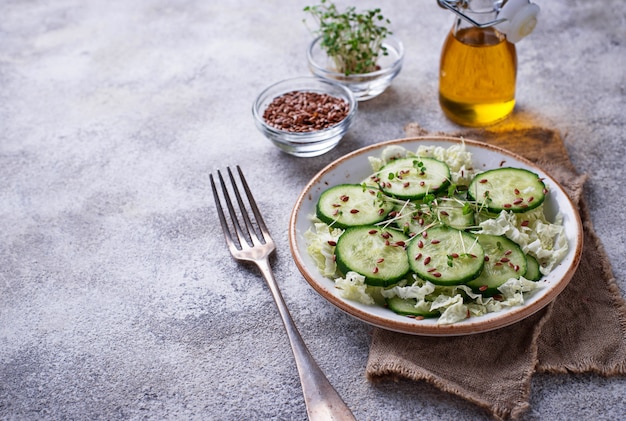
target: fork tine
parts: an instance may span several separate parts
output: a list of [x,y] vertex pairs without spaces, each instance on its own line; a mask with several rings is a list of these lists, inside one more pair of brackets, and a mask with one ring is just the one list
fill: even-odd
[[218,214],[218,215],[227,244],[230,249],[237,249],[233,238],[232,237],[230,228],[223,211],[223,207],[221,203],[214,179],[213,174],[210,174],[210,179],[214,200]]
[[243,186],[245,192],[251,207],[256,220],[258,226],[261,231],[262,236],[262,240],[266,243],[271,239],[270,233],[266,226],[261,214],[259,210],[252,194],[250,190],[246,180],[240,167],[237,165],[236,167]]
[[[236,183],[232,172],[229,166],[227,169],[233,188],[235,195],[241,211],[241,214],[248,232],[249,238],[253,244],[260,244],[265,242],[262,232],[260,236],[255,228],[248,214],[247,210]],[[250,203],[258,225],[259,218],[256,212],[254,212],[254,207],[256,206],[253,202],[253,197],[249,190],[241,169],[237,166],[238,173],[246,194],[249,203]]]
[[[238,244],[233,241],[233,243],[238,249],[242,249],[247,245],[252,246],[251,242],[246,236],[243,231],[240,224],[229,194],[224,180],[220,171],[218,169],[217,173],[220,183],[222,189],[222,193],[225,200],[232,224],[234,228],[236,236],[237,236]],[[236,185],[233,185],[234,190],[236,191]],[[230,233],[231,239],[234,236]]]

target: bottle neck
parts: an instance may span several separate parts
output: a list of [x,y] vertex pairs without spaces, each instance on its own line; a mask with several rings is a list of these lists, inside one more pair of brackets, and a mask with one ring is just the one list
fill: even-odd
[[498,30],[495,26],[490,25],[483,27],[476,26],[476,23],[481,24],[489,23],[494,21],[496,17],[496,11],[492,10],[476,12],[469,10],[464,10],[464,14],[474,22],[461,17],[456,16],[452,30],[453,35],[460,41],[466,44],[473,45],[495,45],[505,40],[505,35]]

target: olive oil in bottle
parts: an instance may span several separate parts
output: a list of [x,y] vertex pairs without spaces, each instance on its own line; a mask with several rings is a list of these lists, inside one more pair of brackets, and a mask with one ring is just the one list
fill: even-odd
[[439,83],[439,102],[446,116],[458,124],[469,126],[484,126],[493,124],[507,117],[512,111],[515,105],[515,96],[517,65],[517,59],[515,45],[507,41],[505,36],[494,27],[480,28],[473,26],[459,27],[459,21],[445,39],[441,55]]

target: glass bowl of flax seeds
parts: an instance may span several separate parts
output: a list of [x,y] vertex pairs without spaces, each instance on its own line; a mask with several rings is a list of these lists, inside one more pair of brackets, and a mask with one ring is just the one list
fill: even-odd
[[357,111],[357,101],[351,91],[340,84],[313,77],[297,77],[273,84],[260,93],[253,104],[252,111],[257,128],[276,146],[286,153],[301,157],[311,157],[323,154],[336,147],[353,122]]

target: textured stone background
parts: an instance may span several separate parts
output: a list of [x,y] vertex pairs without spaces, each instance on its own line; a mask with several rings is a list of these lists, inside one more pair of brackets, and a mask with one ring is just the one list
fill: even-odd
[[[293,359],[269,292],[256,271],[232,261],[221,238],[207,176],[217,168],[239,163],[245,170],[279,248],[273,267],[286,300],[314,356],[360,420],[404,419],[461,420],[488,419],[481,409],[424,384],[404,382],[371,386],[363,376],[371,328],[331,307],[306,284],[291,259],[287,241],[288,215],[301,188],[324,165],[358,147],[402,136],[405,123],[416,122],[433,131],[459,129],[444,118],[436,102],[439,49],[453,18],[433,1],[358,1],[359,8],[380,6],[407,48],[403,71],[385,95],[361,105],[357,122],[338,148],[320,158],[298,159],[280,153],[255,130],[250,111],[253,99],[266,85],[284,78],[308,74],[304,52],[311,36],[302,22],[305,1],[269,0],[197,1],[11,0],[0,2],[0,419],[33,419],[305,419],[305,411]],[[590,176],[586,193],[594,223],[610,257],[622,293],[626,292],[623,165],[626,156],[625,119],[626,18],[621,0],[600,1],[538,1],[543,11],[536,32],[519,44],[518,105],[515,114],[500,127],[542,125],[561,130],[575,165]],[[626,379],[607,379],[592,375],[537,376],[533,382],[531,408],[524,420],[614,420],[626,415]]]

